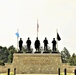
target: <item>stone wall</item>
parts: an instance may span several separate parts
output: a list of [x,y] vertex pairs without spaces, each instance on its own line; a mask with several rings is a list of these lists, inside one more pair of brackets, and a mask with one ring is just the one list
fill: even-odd
[[52,53],[54,54],[50,53],[39,54],[35,54],[25,53],[27,54],[20,53],[16,53],[12,56],[15,56],[13,58],[13,62],[14,63],[10,64],[9,63],[4,66],[0,66],[0,72],[7,72],[7,69],[10,68],[12,72],[14,69],[15,68],[16,68],[16,72],[21,74],[25,74],[23,73],[28,74],[57,74],[58,72],[58,68],[62,69],[61,70],[61,72],[63,72],[65,68],[66,68],[68,72],[74,72],[74,70],[76,67],[76,66],[71,66],[67,63],[62,63],[61,58],[61,54],[57,53],[59,54]]
[[62,63],[60,54],[14,54],[14,57],[13,66],[17,68],[17,73],[47,73],[48,74],[53,73],[57,73],[58,72],[58,68],[61,66],[61,62]]

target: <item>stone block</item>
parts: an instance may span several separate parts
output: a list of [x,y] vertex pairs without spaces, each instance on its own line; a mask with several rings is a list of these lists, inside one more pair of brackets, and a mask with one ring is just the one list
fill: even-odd
[[16,53],[18,54],[14,54],[13,63],[12,63],[14,68],[16,68],[17,72],[17,73],[21,73],[25,74],[23,73],[30,74],[47,74],[54,73],[58,73],[58,69],[61,65],[62,61],[61,60],[61,55],[59,54],[50,54],[52,53],[46,54],[22,54],[18,53],[20,54]]

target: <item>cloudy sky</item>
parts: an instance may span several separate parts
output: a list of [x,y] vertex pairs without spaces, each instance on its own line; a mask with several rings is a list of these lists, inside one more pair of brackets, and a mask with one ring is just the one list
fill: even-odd
[[34,47],[34,42],[36,38],[37,34],[37,20],[38,18],[39,30],[38,34],[39,38],[39,39],[41,43],[41,46],[43,46],[43,41],[46,36],[49,42],[49,46],[52,47],[52,46],[51,42],[54,37],[56,38],[56,29],[58,29],[58,32],[61,38],[61,41],[58,42],[58,47],[59,51],[63,50],[64,46],[65,47],[71,52],[69,53],[76,53],[76,0],[0,0],[0,45],[9,47],[10,45],[14,45],[16,48],[17,44],[17,38],[15,34],[17,31],[17,29],[19,29],[19,33],[21,38],[22,38],[24,43],[22,44],[25,45],[26,45],[26,41],[29,36],[32,41],[32,47]]

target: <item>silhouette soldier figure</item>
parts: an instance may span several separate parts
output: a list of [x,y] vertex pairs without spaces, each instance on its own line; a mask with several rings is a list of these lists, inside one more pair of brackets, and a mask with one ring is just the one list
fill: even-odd
[[45,38],[43,42],[44,44],[44,51],[47,51],[47,47],[48,41],[46,37]]
[[20,38],[19,43],[19,47],[20,53],[22,49],[22,45],[23,43],[22,38]]
[[53,38],[52,45],[53,52],[57,51],[56,50],[56,42],[55,38]]
[[28,51],[30,51],[31,41],[29,37],[28,38],[26,42],[27,43],[27,47]]
[[38,38],[37,36],[34,46],[35,45],[36,52],[38,50],[39,53],[40,44],[40,40],[39,42]]

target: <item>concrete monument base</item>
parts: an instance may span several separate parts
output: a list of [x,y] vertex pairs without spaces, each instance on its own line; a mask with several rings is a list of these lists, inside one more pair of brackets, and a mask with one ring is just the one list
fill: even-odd
[[51,74],[56,73],[54,74],[58,73],[58,67],[59,69],[62,64],[61,57],[61,55],[59,54],[54,54],[48,53],[50,54],[20,54],[16,53],[18,54],[14,54],[13,63],[12,64],[15,69],[16,67],[17,73],[24,74],[22,73],[27,74]]
[[6,63],[5,66],[0,66],[0,72],[3,72],[1,73],[6,72],[7,72],[7,69],[10,68],[11,72],[13,72],[15,67],[16,69],[16,73],[19,74],[58,74],[58,68],[60,68],[60,71],[63,72],[64,72],[65,67],[66,68],[68,73],[74,73],[74,71],[76,68],[76,66],[71,66],[67,63],[62,63],[61,56],[61,54],[57,53],[42,53],[44,54],[38,53],[33,53],[35,54],[29,53],[15,53],[13,56],[13,62],[11,63]]

